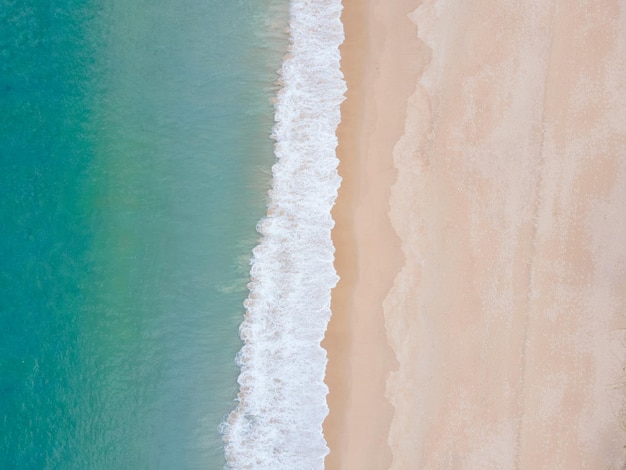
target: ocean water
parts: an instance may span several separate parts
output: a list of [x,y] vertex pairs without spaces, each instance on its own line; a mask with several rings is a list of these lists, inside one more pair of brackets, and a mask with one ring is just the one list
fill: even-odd
[[234,359],[242,344],[237,330],[243,318],[252,249],[260,238],[254,227],[266,212],[274,159],[272,132],[277,73],[287,46],[288,0],[0,0],[0,469],[167,469],[222,468],[226,463],[219,425],[236,405],[238,368]]
[[327,356],[320,345],[330,314],[330,290],[335,284],[330,212],[338,187],[335,131],[345,88],[339,68],[339,45],[343,39],[340,0],[60,0],[55,2],[0,0],[0,427],[0,469],[191,469],[198,468],[321,469],[328,450],[320,427],[328,411],[323,380]]

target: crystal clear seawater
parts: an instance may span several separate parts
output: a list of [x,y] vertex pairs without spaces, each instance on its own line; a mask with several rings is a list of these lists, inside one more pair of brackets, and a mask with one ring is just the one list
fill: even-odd
[[274,158],[272,132],[277,73],[287,46],[288,0],[0,0],[0,469],[217,469],[226,465],[219,425],[235,405],[238,372],[235,357],[242,344],[237,331],[243,317],[252,248],[258,243],[257,222],[265,214]]

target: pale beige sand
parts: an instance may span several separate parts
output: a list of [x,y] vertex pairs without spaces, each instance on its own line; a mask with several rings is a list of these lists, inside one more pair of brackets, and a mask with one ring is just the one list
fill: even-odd
[[[623,428],[626,307],[626,4],[618,1],[534,0],[515,2],[500,0],[443,0],[419,2],[399,0],[359,2],[359,12],[345,18],[348,41],[343,51],[349,89],[340,138],[341,173],[346,180],[336,209],[339,285],[334,294],[333,319],[325,346],[329,351],[330,418],[324,427],[331,449],[326,468],[361,469],[465,468],[470,469],[603,469],[623,467],[626,438]],[[350,42],[351,21],[361,21],[360,42]]]

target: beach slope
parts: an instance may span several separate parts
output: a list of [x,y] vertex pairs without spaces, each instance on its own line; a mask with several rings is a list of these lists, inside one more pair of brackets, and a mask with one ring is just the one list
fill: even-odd
[[[353,2],[345,2],[346,43],[342,51],[348,87],[339,151],[344,181],[335,212],[338,273],[342,278],[334,294],[333,317],[324,346],[329,350],[330,414],[324,427],[331,450],[326,468],[360,469],[457,468],[621,468],[624,464],[624,333],[626,309],[626,10],[618,1],[528,1],[522,5],[496,0],[395,1],[372,0],[355,15]],[[351,31],[358,31],[358,41],[350,42]],[[349,21],[360,21],[361,31]]]

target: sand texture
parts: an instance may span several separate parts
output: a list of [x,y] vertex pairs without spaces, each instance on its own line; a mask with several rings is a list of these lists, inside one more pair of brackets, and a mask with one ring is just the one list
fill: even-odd
[[345,2],[346,43],[342,51],[348,86],[338,149],[344,181],[335,213],[338,274],[343,278],[333,295],[333,317],[324,346],[329,350],[330,415],[324,427],[332,451],[327,460],[328,469],[622,469],[625,459],[624,409],[626,300],[626,3],[617,1],[568,1],[440,0],[435,1],[373,0]]

